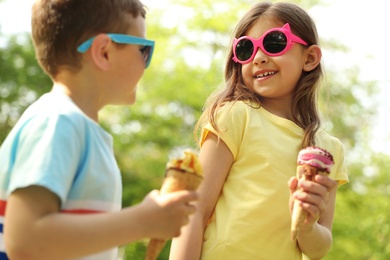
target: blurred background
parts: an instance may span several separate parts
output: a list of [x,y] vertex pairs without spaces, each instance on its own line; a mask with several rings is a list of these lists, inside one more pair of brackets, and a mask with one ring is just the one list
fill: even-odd
[[[361,1],[349,0],[292,0],[308,11],[316,22],[321,39],[326,73],[320,100],[320,106],[327,131],[341,139],[345,146],[350,183],[340,186],[337,199],[334,226],[334,244],[326,260],[341,259],[381,260],[390,259],[390,128],[387,124],[390,92],[389,54],[387,49],[390,38],[384,19],[388,14],[382,0]],[[197,149],[193,128],[202,111],[205,100],[215,89],[223,84],[223,71],[227,49],[232,31],[239,18],[256,1],[212,0],[145,0],[148,9],[147,18],[147,37],[157,41],[153,60],[139,85],[137,103],[130,107],[106,107],[101,113],[101,125],[114,136],[116,157],[122,170],[124,186],[123,206],[135,205],[152,189],[159,188],[163,177],[167,160],[185,148]],[[30,15],[32,0],[0,0],[0,145],[26,107],[51,88],[52,83],[37,65],[30,37]],[[141,241],[122,247],[123,259],[143,259],[147,241]],[[158,259],[168,259],[169,242]]]

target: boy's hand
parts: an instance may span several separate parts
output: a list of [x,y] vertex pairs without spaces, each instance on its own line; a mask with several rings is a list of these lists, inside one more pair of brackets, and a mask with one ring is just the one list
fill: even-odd
[[298,181],[296,177],[290,178],[288,185],[290,189],[290,201],[289,199],[290,212],[292,212],[293,203],[295,199],[300,200],[302,208],[307,211],[308,215],[302,227],[302,230],[307,230],[311,228],[313,224],[319,220],[319,219],[326,210],[328,206],[328,202],[329,192],[337,187],[337,182],[327,176],[316,175],[314,181],[306,181],[304,180]]
[[165,239],[169,239],[180,235],[180,230],[182,226],[188,224],[189,220],[189,216],[195,212],[195,206],[191,205],[190,202],[197,200],[198,196],[197,192],[185,190],[170,193],[162,195],[161,196],[157,190],[154,190],[147,195],[142,203],[149,212],[149,216],[147,217],[150,221],[148,228],[150,231],[152,238]]

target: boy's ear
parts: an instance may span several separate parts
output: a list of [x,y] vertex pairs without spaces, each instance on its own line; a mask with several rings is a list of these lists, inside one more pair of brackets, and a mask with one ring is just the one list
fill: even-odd
[[110,38],[107,35],[103,34],[99,34],[94,39],[90,48],[91,57],[94,62],[96,66],[102,70],[106,71],[110,69],[110,49],[112,42]]
[[306,55],[306,59],[304,64],[303,66],[303,70],[307,72],[311,71],[316,68],[319,64],[321,60],[322,54],[320,47],[317,45],[312,45],[305,50]]

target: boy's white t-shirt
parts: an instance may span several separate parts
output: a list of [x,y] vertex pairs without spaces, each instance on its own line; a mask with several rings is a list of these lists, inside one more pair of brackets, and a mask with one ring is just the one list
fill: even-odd
[[[82,112],[69,97],[61,93],[52,92],[44,95],[27,109],[10,133],[0,148],[0,222],[2,228],[4,212],[8,196],[17,189],[34,185],[43,186],[57,195],[61,201],[61,211],[67,213],[85,215],[96,213],[117,211],[121,210],[122,190],[122,184],[120,172],[114,156],[112,136]],[[99,254],[81,259],[107,260],[112,259],[117,259],[117,248]],[[0,237],[0,251],[4,251],[3,239],[1,230]]]

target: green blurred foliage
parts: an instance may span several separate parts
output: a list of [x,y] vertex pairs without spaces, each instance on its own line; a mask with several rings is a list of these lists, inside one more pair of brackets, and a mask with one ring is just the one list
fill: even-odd
[[[171,0],[168,5],[156,8],[150,5],[147,16],[147,37],[156,40],[156,47],[153,59],[138,87],[136,104],[130,107],[107,107],[100,112],[101,125],[114,136],[115,154],[123,174],[123,206],[129,206],[140,202],[149,191],[160,187],[163,177],[167,160],[186,148],[197,149],[193,133],[194,126],[202,111],[203,105],[210,93],[223,84],[223,72],[230,35],[238,19],[249,7],[252,1]],[[390,228],[389,213],[390,177],[386,171],[390,162],[390,156],[386,154],[378,154],[369,147],[369,143],[372,127],[371,120],[376,112],[375,102],[367,103],[362,100],[374,100],[378,90],[376,82],[359,82],[359,69],[352,63],[350,69],[343,71],[333,71],[328,67],[320,98],[320,107],[324,115],[324,122],[328,131],[342,140],[346,148],[346,160],[351,182],[340,187],[336,204],[334,228],[334,244],[329,254],[325,259],[364,259],[375,260],[390,259]],[[17,35],[9,38],[0,50],[0,143],[2,142],[25,108],[51,87],[50,79],[43,73],[36,62],[31,42],[28,35]],[[132,243],[121,248],[127,259],[143,259],[148,240]],[[322,47],[334,51],[344,51],[348,48],[333,41],[322,40]],[[320,4],[319,0],[300,0],[295,2],[307,9],[316,4]],[[168,259],[170,240],[158,259]]]
[[[10,130],[26,107],[34,101],[42,94],[50,89],[51,83],[50,79],[42,72],[36,61],[32,44],[29,35],[11,36],[4,44],[4,47],[0,46],[0,134],[0,142],[3,141]],[[0,34],[1,40],[5,40],[5,37]]]
[[389,259],[390,253],[390,223],[389,219],[390,207],[389,199],[390,195],[389,175],[385,170],[390,166],[390,159],[389,155],[371,153],[367,154],[368,158],[350,165],[349,170],[353,175],[350,183],[341,187],[338,194],[337,203],[337,208],[334,222],[334,244],[333,248],[326,259],[359,259],[382,260]]

